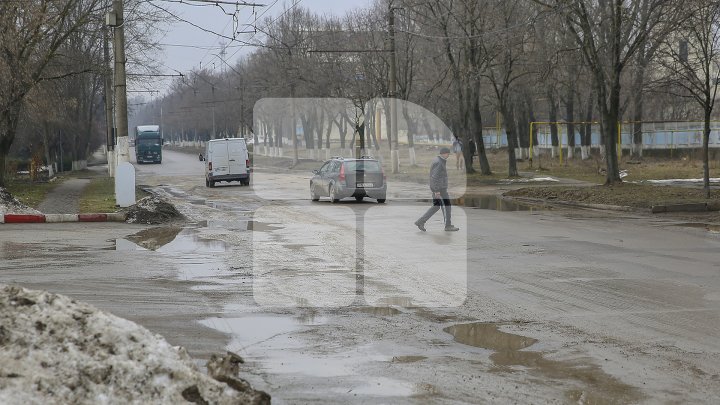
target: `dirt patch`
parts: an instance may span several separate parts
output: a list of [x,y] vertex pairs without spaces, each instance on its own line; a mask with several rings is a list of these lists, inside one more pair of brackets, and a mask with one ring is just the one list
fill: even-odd
[[150,196],[142,199],[134,205],[130,207],[126,216],[126,222],[133,223],[155,225],[178,221],[184,219],[184,216],[171,204],[156,196]]
[[511,197],[520,197],[542,199],[550,202],[555,201],[576,202],[590,204],[598,204],[624,206],[639,208],[650,208],[656,205],[662,205],[696,203],[720,203],[720,190],[712,190],[710,199],[706,199],[703,189],[680,187],[644,185],[624,183],[619,185],[609,186],[571,187],[566,186],[548,187],[537,187],[525,188],[508,192],[503,195]]
[[224,356],[227,360],[213,358],[214,363],[229,363],[233,366],[213,378],[200,372],[194,362],[183,348],[170,346],[161,336],[154,334],[134,323],[103,312],[87,304],[78,302],[61,295],[9,286],[0,286],[0,403],[102,403],[106,402],[129,403],[183,403],[187,400],[198,403],[236,404],[269,403],[269,395],[253,390],[235,375],[242,360],[237,356]]

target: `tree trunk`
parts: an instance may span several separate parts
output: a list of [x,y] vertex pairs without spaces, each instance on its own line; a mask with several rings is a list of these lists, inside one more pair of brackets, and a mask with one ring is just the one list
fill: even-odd
[[710,123],[712,108],[712,100],[706,99],[704,119],[703,144],[703,181],[706,198],[710,199],[710,191],[709,158],[709,147],[710,127]]
[[519,176],[517,168],[516,155],[515,151],[517,147],[517,138],[515,132],[515,122],[513,110],[506,105],[506,103],[501,103],[501,112],[505,118],[505,127],[507,136],[509,161],[508,172],[509,177],[517,177]]
[[606,100],[602,91],[598,91],[599,103],[602,113],[601,131],[603,136],[603,144],[605,148],[606,170],[606,185],[611,185],[623,182],[619,176],[619,170],[618,157],[616,147],[616,143],[618,135],[618,126],[620,102],[620,82],[618,73],[616,72],[610,92],[610,105],[605,104]]
[[644,52],[639,52],[637,59],[638,62],[633,79],[633,101],[633,130],[631,154],[632,158],[642,158],[643,139],[642,128],[643,113],[644,107],[643,94],[644,80],[646,65],[644,54]]
[[0,187],[6,187],[6,158],[9,154],[10,148],[15,138],[21,108],[19,104],[10,104],[0,115],[0,142]]
[[593,92],[590,92],[587,103],[584,120],[586,123],[584,124],[583,133],[581,137],[581,157],[584,161],[590,158],[591,147],[592,143],[592,133],[593,101],[594,97]]
[[414,144],[414,136],[417,132],[417,124],[413,118],[409,113],[408,108],[408,102],[402,102],[402,113],[407,125],[407,134],[409,150],[409,163],[411,166],[415,166],[417,162],[416,163]]
[[[474,87],[476,91],[473,97],[471,108],[471,113],[470,118],[474,129],[473,134],[475,140],[476,150],[480,166],[481,175],[492,175],[491,167],[487,158],[486,149],[484,144],[483,131],[483,123],[480,108],[480,94],[478,94],[479,88],[479,83],[475,83]],[[466,162],[470,162],[473,160],[465,158]],[[474,171],[471,166],[472,172]]]
[[558,120],[558,108],[553,91],[548,93],[549,109],[549,116],[551,136],[552,152],[552,157],[557,156],[559,144],[558,127],[556,123]]
[[568,89],[567,99],[565,104],[566,110],[567,134],[567,138],[568,152],[567,159],[573,159],[575,150],[575,138],[574,109],[575,95],[574,86],[569,86]]

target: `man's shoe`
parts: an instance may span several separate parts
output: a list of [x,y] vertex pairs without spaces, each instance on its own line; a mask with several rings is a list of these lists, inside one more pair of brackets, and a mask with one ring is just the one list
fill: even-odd
[[450,232],[452,232],[459,231],[459,228],[452,225],[448,225],[445,227],[445,231]]
[[418,227],[418,229],[424,232],[426,232],[426,228],[424,227],[424,223],[420,222],[421,221],[417,221],[413,223]]

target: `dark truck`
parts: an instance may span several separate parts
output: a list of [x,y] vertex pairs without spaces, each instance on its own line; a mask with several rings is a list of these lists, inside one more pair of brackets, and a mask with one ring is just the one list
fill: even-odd
[[160,131],[160,126],[156,125],[146,125],[136,127],[135,145],[136,163],[144,163],[148,162],[162,164],[162,150],[163,140]]

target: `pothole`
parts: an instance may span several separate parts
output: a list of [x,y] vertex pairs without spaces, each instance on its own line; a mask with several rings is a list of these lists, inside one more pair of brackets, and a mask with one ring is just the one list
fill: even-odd
[[544,357],[545,353],[539,352],[522,350],[536,344],[537,340],[532,338],[500,331],[497,324],[485,323],[472,323],[449,326],[443,330],[454,336],[455,340],[460,343],[493,351],[489,358],[496,367],[490,371],[497,372],[512,372],[519,367],[527,370],[531,373],[538,373],[551,380],[570,380],[581,384],[582,388],[573,388],[565,393],[568,398],[585,403],[631,403],[636,402],[643,397],[637,389],[604,372],[600,367],[591,364],[585,359],[566,361],[549,360]]

